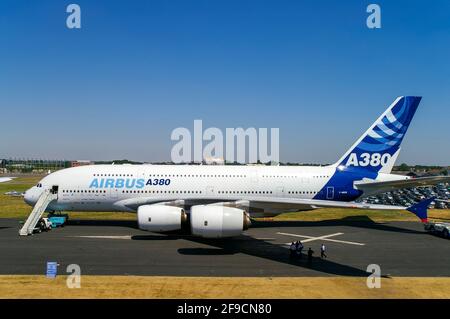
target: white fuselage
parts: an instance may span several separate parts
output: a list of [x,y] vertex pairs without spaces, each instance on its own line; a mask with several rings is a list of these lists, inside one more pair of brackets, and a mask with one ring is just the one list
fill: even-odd
[[208,200],[212,202],[244,199],[248,197],[267,197],[311,199],[319,194],[326,199],[333,200],[338,197],[338,190],[333,187],[324,187],[334,174],[336,167],[332,166],[315,167],[311,166],[254,166],[244,165],[240,166],[218,165],[94,165],[65,169],[48,175],[36,186],[26,192],[25,201],[31,205],[35,204],[43,189],[58,186],[58,200],[49,206],[50,210],[85,211],[136,211],[123,204],[130,200],[136,200],[160,202],[197,199]]

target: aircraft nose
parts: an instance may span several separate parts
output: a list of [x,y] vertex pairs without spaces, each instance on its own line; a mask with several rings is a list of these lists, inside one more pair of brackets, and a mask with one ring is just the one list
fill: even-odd
[[24,200],[28,205],[33,206],[36,204],[37,200],[36,187],[32,187],[25,192],[24,196]]

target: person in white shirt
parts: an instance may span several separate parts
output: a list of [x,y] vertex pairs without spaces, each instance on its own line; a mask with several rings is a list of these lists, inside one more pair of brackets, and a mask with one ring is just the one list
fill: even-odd
[[304,247],[302,243],[300,242],[302,241],[297,241],[296,244],[296,250],[297,258],[301,259],[302,257],[302,251]]
[[322,242],[321,249],[321,258],[327,258],[327,255],[325,253],[326,248],[324,244]]

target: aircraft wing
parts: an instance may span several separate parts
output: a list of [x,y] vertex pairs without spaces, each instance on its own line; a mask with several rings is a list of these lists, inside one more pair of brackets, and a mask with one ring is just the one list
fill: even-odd
[[350,202],[342,202],[326,200],[304,199],[299,199],[272,197],[250,197],[242,200],[205,198],[168,201],[163,201],[152,198],[132,198],[116,202],[114,205],[118,210],[132,211],[136,211],[139,206],[144,205],[161,204],[180,207],[182,206],[205,205],[219,205],[240,208],[246,208],[256,213],[259,212],[279,214],[283,212],[296,211],[311,210],[319,208],[350,208],[365,209],[388,210],[402,210],[408,208],[401,206],[381,205],[373,204]]
[[410,207],[349,202],[342,202],[327,200],[305,199],[298,199],[275,197],[257,197],[253,196],[242,200],[207,198],[200,198],[184,200],[163,201],[159,201],[153,198],[132,198],[116,202],[114,205],[118,210],[125,211],[136,211],[139,206],[144,205],[160,204],[172,206],[185,207],[189,207],[195,205],[217,205],[240,208],[249,210],[252,217],[260,217],[273,214],[274,215],[284,212],[311,210],[319,208],[339,208],[360,209],[383,210],[408,210],[417,204]]
[[282,212],[305,210],[311,210],[321,208],[338,208],[361,209],[384,210],[404,210],[408,208],[401,206],[383,205],[362,203],[350,202],[342,202],[326,200],[306,199],[276,198],[254,198],[247,200],[241,200],[233,202],[227,202],[215,203],[211,205],[220,205],[238,207],[244,208],[247,207],[264,209],[267,213],[271,211],[276,212],[284,211]]
[[382,210],[406,210],[412,212],[424,222],[427,222],[427,213],[428,205],[436,198],[434,197],[425,199],[420,202],[408,207],[400,206],[384,205],[349,202],[341,202],[325,200],[305,199],[290,199],[278,198],[262,199],[242,200],[234,202],[227,202],[215,203],[211,205],[220,205],[241,208],[247,208],[251,207],[255,208],[262,207],[266,210],[271,208],[278,210],[284,206],[286,211],[295,209],[300,210],[323,208],[338,208],[359,209]]
[[431,177],[427,177],[413,178],[405,180],[375,182],[367,182],[363,181],[354,183],[355,188],[364,192],[363,197],[374,195],[391,191],[404,188],[408,188],[422,186],[426,186],[433,185],[441,183],[450,183],[450,176],[433,176]]
[[0,183],[5,182],[11,181],[14,177],[0,177]]

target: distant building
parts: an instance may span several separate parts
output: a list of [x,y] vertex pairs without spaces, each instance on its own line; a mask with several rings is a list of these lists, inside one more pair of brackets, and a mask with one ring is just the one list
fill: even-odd
[[225,163],[223,158],[210,157],[206,157],[204,161],[206,165],[224,165],[224,163]]
[[94,162],[92,162],[88,160],[77,160],[75,161],[71,161],[71,167],[76,167],[81,166],[90,165]]

